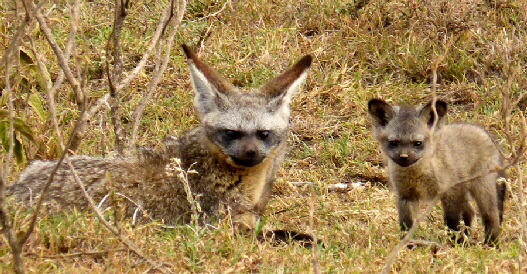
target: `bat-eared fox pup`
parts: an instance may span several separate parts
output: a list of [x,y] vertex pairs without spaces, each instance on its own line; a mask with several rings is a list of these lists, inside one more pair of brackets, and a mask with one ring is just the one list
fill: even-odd
[[479,126],[465,123],[444,124],[443,120],[447,113],[447,104],[442,101],[435,101],[435,111],[432,102],[420,107],[406,106],[392,106],[380,99],[371,99],[368,104],[368,111],[372,121],[374,137],[379,142],[387,164],[389,180],[396,194],[399,223],[403,231],[413,226],[419,209],[419,202],[430,200],[440,195],[446,225],[453,230],[459,230],[460,221],[463,220],[466,226],[471,226],[474,216],[474,211],[469,203],[469,196],[473,197],[481,215],[485,233],[485,242],[490,245],[497,244],[500,232],[506,188],[505,183],[498,183],[498,178],[503,176],[503,171],[498,171],[502,165],[502,156],[488,133]]
[[[71,156],[70,161],[92,198],[97,202],[103,201],[110,192],[134,203],[128,206],[127,215],[131,216],[138,205],[150,216],[170,224],[190,222],[192,210],[182,180],[175,170],[176,165],[183,170],[194,170],[187,173],[188,185],[199,204],[202,222],[230,216],[236,228],[244,230],[254,228],[259,216],[264,210],[269,200],[275,175],[286,153],[290,114],[291,98],[305,79],[312,60],[310,55],[305,56],[290,68],[256,90],[243,91],[234,86],[200,59],[188,46],[183,45],[195,94],[194,107],[202,124],[178,137],[166,138],[163,149],[155,150],[144,149],[132,157],[103,158],[86,156]],[[87,204],[67,164],[63,163],[57,171],[46,198],[48,203],[63,208],[86,208]],[[55,161],[34,161],[20,176],[17,182],[7,190],[20,200],[28,202],[40,193],[56,163]],[[295,237],[289,231],[277,230],[276,237]]]

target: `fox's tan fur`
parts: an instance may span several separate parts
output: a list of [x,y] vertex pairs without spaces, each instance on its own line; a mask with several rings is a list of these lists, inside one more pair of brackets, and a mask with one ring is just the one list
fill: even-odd
[[[485,229],[485,242],[496,243],[499,237],[505,191],[505,184],[497,184],[497,179],[504,174],[497,171],[502,165],[502,156],[488,133],[479,126],[464,123],[444,125],[442,119],[446,114],[446,103],[439,100],[436,104],[436,117],[430,103],[424,107],[392,106],[379,99],[371,99],[368,108],[374,127],[374,135],[380,144],[387,161],[389,179],[397,195],[400,227],[405,230],[412,226],[419,207],[419,201],[430,200],[440,194],[444,212],[445,223],[450,229],[458,230],[462,219],[468,227],[472,222],[474,212],[469,203],[469,196],[473,197],[480,211]],[[436,128],[431,132],[435,120]],[[456,184],[467,180],[467,183]]]
[[[272,186],[277,169],[285,155],[289,125],[289,104],[292,96],[304,79],[311,62],[311,56],[306,56],[288,70],[271,80],[259,89],[246,92],[233,86],[215,71],[200,60],[188,47],[184,45],[193,85],[196,95],[194,103],[202,125],[185,133],[179,138],[168,138],[161,149],[155,151],[146,149],[140,150],[136,156],[130,157],[104,158],[85,156],[70,156],[71,162],[90,195],[99,203],[110,193],[128,197],[124,201],[132,200],[143,208],[152,217],[170,223],[184,223],[190,220],[191,207],[181,180],[174,168],[173,158],[181,159],[181,169],[197,171],[187,173],[190,190],[195,194],[203,212],[202,218],[221,218],[228,212],[236,224],[252,228],[269,200]],[[46,201],[62,208],[85,208],[87,204],[67,165],[63,163],[59,168],[48,192]],[[14,194],[19,200],[28,202],[40,193],[56,162],[52,161],[34,161],[21,175],[17,182],[8,188],[8,193]],[[128,216],[134,211],[135,205],[129,204]]]

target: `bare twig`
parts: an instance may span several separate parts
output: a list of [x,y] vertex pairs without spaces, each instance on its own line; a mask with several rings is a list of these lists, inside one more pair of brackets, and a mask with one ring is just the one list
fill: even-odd
[[[32,46],[32,51],[36,58],[37,64],[42,76],[47,84],[46,88],[47,94],[47,101],[48,107],[50,114],[52,124],[57,135],[57,139],[60,146],[61,146],[61,150],[65,150],[63,141],[60,130],[58,126],[58,121],[53,117],[56,117],[56,108],[54,98],[55,94],[52,90],[51,81],[48,74],[43,72],[47,70],[44,67],[44,66],[40,60],[41,59],[33,44],[33,41],[30,37],[30,42]],[[76,150],[79,144],[86,129],[88,122],[95,113],[97,113],[102,106],[104,102],[106,102],[108,98],[108,93],[99,99],[86,111],[82,112],[80,117],[78,121],[80,123],[76,132],[72,132],[73,138],[68,149],[72,150]]]
[[2,231],[7,240],[10,247],[13,255],[14,269],[15,273],[20,274],[24,273],[24,265],[22,253],[22,248],[23,244],[17,240],[10,220],[10,217],[5,207],[6,196],[5,193],[5,183],[1,176],[0,179],[0,224],[2,227]]
[[[518,238],[518,243],[523,252],[518,252],[518,269],[523,269],[522,262],[522,258],[527,250],[527,227],[524,192],[523,175],[521,160],[525,159],[527,132],[527,123],[524,115],[522,111],[518,111],[518,104],[525,95],[524,89],[521,85],[523,77],[519,75],[522,70],[520,63],[518,60],[519,56],[515,56],[513,50],[514,44],[518,41],[514,41],[515,36],[514,32],[509,35],[504,27],[502,41],[500,41],[503,50],[502,57],[505,61],[505,65],[502,69],[502,74],[506,77],[505,81],[501,86],[501,118],[503,122],[503,131],[508,144],[510,148],[510,159],[508,164],[515,167],[516,173],[516,180],[518,191],[511,193],[514,200],[518,206],[519,211],[520,235]],[[518,118],[519,129],[515,129],[511,122],[514,117]],[[512,94],[516,84],[520,89],[520,94]],[[512,113],[518,112],[517,117]]]
[[224,11],[227,6],[227,5],[231,5],[231,0],[227,0],[219,10],[213,13],[202,17],[197,20],[201,21],[204,20],[210,17],[214,17],[218,15]]
[[[14,130],[14,90],[8,82],[6,85],[6,93],[8,105],[8,124],[9,128],[8,132],[9,136],[9,143],[8,152],[6,156],[5,165],[5,171],[4,169],[5,174],[3,175],[6,181],[8,180],[9,168],[10,161],[13,155],[15,143]],[[7,62],[6,67],[6,80],[8,80],[12,64],[11,62]]]
[[309,215],[309,232],[312,236],[313,238],[312,253],[312,259],[313,271],[315,274],[319,274],[321,273],[320,266],[318,260],[318,242],[314,227],[314,211],[315,205],[314,207],[316,197],[316,193],[313,186],[311,186],[310,208]]
[[[525,83],[521,87],[523,76],[519,75],[523,69],[520,61],[521,57],[515,54],[513,49],[518,42],[523,43],[523,41],[519,42],[514,30],[509,34],[505,28],[503,28],[503,42],[501,44],[504,52],[503,57],[505,66],[502,70],[506,78],[505,82],[501,88],[501,97],[502,105],[501,112],[504,123],[504,130],[505,136],[510,147],[512,162],[516,159],[516,163],[512,163],[515,167],[517,174],[517,183],[519,190],[515,196],[520,211],[521,237],[518,237],[520,246],[527,251],[527,229],[525,207],[525,199],[523,196],[524,189],[523,182],[523,174],[520,163],[519,158],[525,159],[525,155],[527,134],[527,124],[525,118],[524,113],[518,110],[518,105],[525,95]],[[515,131],[511,121],[514,116],[518,118],[519,129]],[[520,94],[513,94],[514,85],[519,86]],[[513,112],[518,112],[518,116],[513,115]],[[519,142],[515,143],[515,139],[519,139]],[[518,255],[521,257],[522,253]]]
[[[56,117],[56,108],[54,98],[54,94],[51,92],[52,88],[51,79],[47,73],[45,73],[46,69],[43,64],[41,60],[40,55],[37,51],[33,40],[30,35],[29,40],[31,45],[31,49],[36,60],[38,69],[39,69],[41,76],[46,84],[45,88],[47,95],[46,99],[48,107],[49,112],[51,117]],[[56,119],[51,119],[56,135],[59,144],[64,144],[61,133]],[[65,148],[61,146],[62,152]]]
[[[53,86],[46,86],[47,96],[47,103],[51,117],[56,117],[55,96],[56,89],[60,86],[63,79],[62,75],[66,74],[68,82],[73,86],[78,100],[82,98],[82,102],[79,106],[82,113],[80,120],[81,122],[78,126],[78,131],[75,132],[69,148],[71,150],[76,150],[87,126],[87,123],[91,118],[100,108],[102,104],[102,100],[107,100],[107,96],[100,97],[97,102],[93,104],[88,111],[82,112],[86,105],[86,97],[83,83],[85,79],[79,74],[81,69],[76,69],[78,75],[74,76],[72,70],[69,66],[68,63],[75,40],[75,34],[78,27],[77,25],[80,2],[79,0],[75,0],[73,7],[71,8],[70,25],[71,28],[66,45],[66,50],[62,52],[57,43],[51,35],[51,31],[47,24],[40,24],[41,30],[49,35],[45,37],[52,48],[53,48],[61,69],[58,78]],[[46,83],[52,82],[48,75],[44,72],[45,70],[36,51],[33,51],[36,57],[38,66],[42,76],[47,78]],[[54,128],[56,132],[59,143],[63,143],[60,131],[56,119],[51,119]],[[35,17],[40,14],[35,8]],[[61,147],[62,151],[66,148]],[[32,39],[29,40],[32,44]],[[78,68],[81,66],[77,64]]]
[[[84,96],[83,98],[83,102],[80,108],[81,112],[80,117],[75,124],[66,146],[59,143],[63,151],[55,167],[52,171],[43,189],[36,206],[35,211],[30,220],[30,223],[28,228],[20,240],[21,244],[25,243],[33,231],[37,217],[50,185],[53,180],[57,170],[61,164],[68,150],[75,149],[80,141],[80,136],[82,136],[81,130],[84,130],[87,122],[90,118],[100,107],[106,98],[106,97],[100,98],[87,112],[84,106]],[[65,72],[66,78],[72,87],[76,90],[75,94],[85,94],[80,89],[79,83],[74,76],[66,62],[66,59],[62,51],[53,37],[50,30],[45,21],[42,14],[38,11],[38,7],[32,4],[33,8],[31,13],[36,17],[42,31],[57,57],[61,69]],[[53,124],[58,125],[57,118],[56,116],[51,116],[52,122]],[[49,101],[50,105],[50,108],[54,108],[54,101]]]
[[64,71],[66,78],[72,87],[76,98],[76,103],[82,111],[85,107],[86,103],[86,99],[85,95],[77,78],[74,76],[72,71],[69,67],[63,51],[59,46],[52,34],[50,29],[44,17],[37,7],[32,2],[32,11],[33,15],[37,20],[39,24],[40,28],[49,44],[54,52],[57,58],[57,60],[62,70]]
[[[518,202],[520,214],[519,215],[521,227],[522,235],[520,238],[520,245],[523,246],[524,252],[519,252],[525,254],[527,251],[527,225],[525,205],[524,189],[523,180],[523,173],[521,168],[520,161],[515,164],[515,168],[517,171],[517,181],[518,187],[520,191],[518,191]],[[520,116],[521,134],[523,137],[527,136],[527,123],[524,115],[521,111]],[[522,152],[520,157],[525,157],[525,153]],[[523,145],[525,141],[523,140],[521,144]]]
[[[62,145],[66,148],[62,153],[55,166],[51,172],[49,177],[44,186],[41,193],[36,205],[34,212],[30,219],[30,223],[24,234],[19,241],[22,245],[28,240],[35,226],[37,218],[49,188],[54,179],[54,175],[55,176],[58,169],[61,165],[69,150],[69,146],[72,141],[73,136],[77,130],[79,126],[79,122],[77,122],[74,127],[71,135],[66,146]],[[52,119],[56,119],[56,117],[52,117]]]
[[16,238],[11,222],[10,217],[5,207],[6,195],[6,184],[9,174],[9,167],[13,152],[14,144],[14,123],[13,88],[11,87],[10,76],[10,71],[14,61],[15,54],[19,49],[20,38],[26,33],[28,24],[31,22],[31,18],[27,12],[27,1],[22,2],[26,8],[26,13],[24,19],[22,19],[9,45],[2,58],[1,63],[5,63],[5,87],[3,93],[8,96],[9,124],[9,147],[8,152],[4,160],[5,167],[2,167],[0,162],[0,224],[2,228],[2,231],[7,240],[12,252],[14,265],[13,269],[15,273],[20,274],[25,273],[24,268],[24,263],[22,253],[23,244]]
[[25,256],[32,256],[44,258],[49,259],[53,259],[68,258],[84,256],[96,256],[107,255],[111,253],[126,251],[130,250],[126,248],[116,248],[118,249],[102,250],[97,250],[87,251],[72,253],[57,255],[53,256],[37,254],[38,253],[28,252],[24,253]]
[[[120,100],[120,92],[122,88],[118,85],[121,82],[123,70],[121,45],[120,40],[125,18],[127,16],[128,0],[115,0],[114,20],[112,33],[110,35],[106,47],[106,71],[108,79],[111,100],[110,101],[111,108],[110,109],[112,122],[114,126],[115,140],[115,147],[118,153],[122,155],[124,152],[124,148],[123,144],[124,140],[124,132],[121,119],[121,113],[119,108]],[[113,70],[110,72],[110,57],[113,56]]]
[[65,156],[66,163],[69,167],[75,181],[79,186],[92,211],[96,214],[100,222],[111,232],[130,250],[135,254],[143,259],[150,264],[153,268],[158,270],[164,273],[163,269],[159,269],[163,264],[152,260],[145,255],[135,244],[123,235],[118,229],[107,222],[93,200],[87,192],[84,185],[82,181],[79,177],[68,156]]
[[[152,79],[147,86],[146,90],[141,101],[134,111],[132,115],[133,120],[131,137],[129,139],[127,149],[131,150],[137,141],[138,131],[141,118],[148,102],[152,96],[153,92],[162,78],[163,74],[167,67],[169,62],[171,49],[176,35],[183,18],[187,2],[186,0],[179,0],[178,10],[172,25],[172,29],[167,39],[163,58],[161,64],[159,64],[159,59],[156,63],[156,69],[154,72]],[[161,46],[161,42],[158,42],[160,51]],[[171,1],[171,6],[174,5],[174,0]],[[172,14],[169,18],[173,18]],[[171,8],[171,9],[173,13],[173,8]]]
[[76,150],[81,141],[85,131],[88,125],[88,121],[90,120],[93,115],[99,111],[101,107],[103,107],[108,99],[109,94],[105,94],[105,95],[97,99],[90,107],[87,111],[83,111],[77,121],[78,125],[78,129],[74,132],[72,132],[72,139],[69,146],[69,150]]
[[[9,125],[9,144],[8,152],[4,159],[4,163],[3,172],[0,174],[6,182],[8,180],[10,160],[11,160],[13,153],[14,136],[13,123],[13,115],[12,94],[13,90],[10,79],[11,68],[14,62],[15,54],[19,52],[19,46],[20,40],[27,30],[27,26],[30,22],[31,18],[28,12],[26,12],[25,17],[21,22],[16,31],[11,41],[3,55],[0,64],[5,63],[5,74],[4,79],[5,85],[4,90],[1,94],[5,93],[8,97],[8,103],[9,115],[8,119]],[[27,5],[26,0],[22,4]]]
[[392,250],[389,255],[389,256],[384,265],[381,273],[385,274],[390,273],[390,268],[396,258],[399,251],[408,244],[419,227],[419,224],[428,216],[435,206],[440,199],[440,195],[437,195],[433,200],[429,202],[427,208],[420,214],[417,217],[414,221],[414,223],[410,229],[409,229],[405,235],[399,242]]
[[[70,32],[66,44],[64,52],[64,57],[67,63],[68,59],[69,61],[70,56],[75,44],[75,36],[77,32],[78,26],[77,27],[78,21],[78,17],[80,6],[80,0],[75,0],[73,6],[70,10],[71,10],[70,18]],[[51,100],[54,101],[54,97],[57,89],[62,85],[65,75],[63,70],[60,70],[57,76],[57,78],[50,91],[47,92],[53,96]]]
[[[173,16],[174,0],[171,0],[169,5],[164,9],[162,13],[153,36],[141,59],[135,68],[130,72],[126,78],[116,84],[116,89],[121,89],[128,85],[139,73],[143,68],[146,64],[153,51],[159,43],[162,36],[166,28],[170,22]],[[184,12],[184,8],[178,7],[178,14]],[[181,21],[176,21],[176,22],[174,27],[176,30]],[[186,2],[185,0],[181,2]]]
[[[139,210],[140,210],[144,216],[146,216],[150,221],[154,222],[155,220],[144,210],[142,206],[132,199],[132,198],[125,195],[121,193],[115,193],[115,195],[120,196],[124,198],[136,206],[136,213],[138,209]],[[136,214],[135,212],[133,218],[134,224],[136,220]],[[102,203],[99,203],[98,208],[100,208],[101,204]]]

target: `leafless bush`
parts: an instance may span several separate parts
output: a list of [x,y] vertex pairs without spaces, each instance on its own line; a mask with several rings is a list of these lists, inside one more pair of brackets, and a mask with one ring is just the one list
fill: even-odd
[[[119,153],[124,153],[135,145],[139,121],[146,105],[151,97],[167,66],[174,38],[182,21],[187,2],[186,0],[170,0],[162,11],[155,32],[137,65],[125,76],[121,38],[130,1],[126,0],[115,0],[114,5],[114,19],[111,32],[106,47],[106,71],[108,79],[109,93],[94,99],[87,89],[87,78],[85,66],[81,61],[82,53],[77,50],[79,32],[79,13],[81,2],[76,0],[63,4],[69,17],[69,34],[63,47],[60,46],[56,36],[51,29],[47,15],[56,5],[51,6],[49,11],[44,10],[45,1],[35,2],[28,0],[22,2],[14,1],[17,14],[16,21],[16,30],[10,39],[8,48],[2,57],[1,63],[5,69],[4,74],[5,87],[1,93],[8,97],[10,143],[8,152],[2,163],[0,181],[0,223],[11,248],[14,260],[14,272],[24,273],[22,250],[34,229],[47,189],[52,181],[56,169],[52,173],[40,197],[28,226],[22,234],[15,234],[11,218],[5,207],[6,189],[14,146],[14,122],[15,112],[14,101],[16,89],[10,84],[15,76],[11,69],[19,64],[18,55],[24,42],[29,42],[39,75],[42,79],[40,87],[47,93],[46,103],[59,146],[62,152],[57,167],[65,160],[69,163],[67,155],[77,149],[87,128],[89,120],[102,108],[105,103],[110,102],[113,121],[115,125],[116,147]],[[125,129],[121,124],[121,91],[129,85],[153,58],[154,69],[147,85],[141,101],[133,113],[133,122]],[[65,92],[72,90],[79,115],[66,143],[63,138],[59,126],[56,108],[56,99],[58,92]],[[56,78],[52,79],[47,69],[54,64],[43,64],[43,54],[34,43],[34,34],[28,32],[37,25],[53,52],[58,70]],[[151,264],[153,268],[160,270],[161,265],[149,259],[129,240],[117,229],[106,222],[100,212],[85,192],[85,197],[90,203],[91,208],[110,231],[115,234],[126,247]],[[79,185],[84,190],[82,182],[76,178]],[[64,87],[64,79],[68,85]],[[124,140],[128,140],[125,147]],[[70,164],[73,174],[75,172]],[[131,131],[130,137],[126,136]]]

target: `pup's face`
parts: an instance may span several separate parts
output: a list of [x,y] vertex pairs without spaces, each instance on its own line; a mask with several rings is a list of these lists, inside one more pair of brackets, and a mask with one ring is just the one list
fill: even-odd
[[[402,167],[408,167],[419,161],[430,147],[430,129],[434,124],[434,119],[440,121],[446,113],[446,104],[440,100],[436,102],[437,119],[429,103],[423,107],[401,106],[391,106],[382,100],[376,99],[369,100],[368,110],[374,126],[374,135],[380,144],[383,152],[394,162]],[[435,126],[440,126],[437,122]]]

